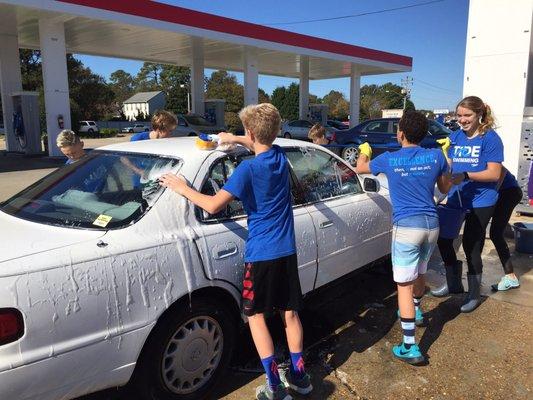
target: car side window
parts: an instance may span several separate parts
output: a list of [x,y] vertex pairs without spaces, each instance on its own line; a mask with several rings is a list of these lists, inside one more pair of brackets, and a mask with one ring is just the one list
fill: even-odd
[[346,195],[356,194],[363,192],[355,172],[340,160],[321,150],[313,148],[299,148],[295,149],[286,150],[286,153],[297,181],[308,202],[313,202],[326,200],[330,198]]
[[447,133],[439,124],[434,122],[435,121],[428,121],[428,129],[430,134],[433,135],[446,135]]
[[187,123],[184,118],[180,117],[178,117],[178,125],[181,126],[185,126],[186,128],[187,124]]
[[389,122],[387,121],[375,121],[369,123],[365,126],[363,130],[364,132],[375,133],[389,133],[388,130]]
[[[206,180],[202,186],[201,193],[208,195],[215,195],[225,184],[234,171],[241,162],[246,159],[252,158],[253,154],[246,155],[237,157],[233,156],[227,156],[217,160],[213,165]],[[238,218],[244,216],[246,213],[240,200],[234,199],[229,203],[225,209],[216,214],[211,215],[197,207],[197,214],[202,222],[219,222],[224,220]],[[291,175],[290,179],[291,187],[291,193],[293,205],[297,206],[305,203],[306,201],[302,188],[293,182],[295,178]]]
[[392,133],[396,134],[398,132],[399,122],[394,121],[392,124],[393,124],[393,126]]

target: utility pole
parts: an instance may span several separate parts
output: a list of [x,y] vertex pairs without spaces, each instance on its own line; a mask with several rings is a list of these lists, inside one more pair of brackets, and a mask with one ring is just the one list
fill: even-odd
[[408,76],[405,77],[405,78],[401,80],[401,84],[402,88],[401,92],[404,96],[403,101],[403,110],[407,109],[406,108],[406,100],[410,97],[412,82],[413,84],[413,78]]

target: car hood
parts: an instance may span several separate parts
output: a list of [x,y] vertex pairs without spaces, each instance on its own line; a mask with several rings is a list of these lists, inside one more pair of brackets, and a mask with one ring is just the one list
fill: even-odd
[[105,235],[106,231],[66,228],[31,222],[10,215],[0,211],[0,240],[2,251],[0,251],[0,264],[15,259],[63,247],[90,240],[94,240]]

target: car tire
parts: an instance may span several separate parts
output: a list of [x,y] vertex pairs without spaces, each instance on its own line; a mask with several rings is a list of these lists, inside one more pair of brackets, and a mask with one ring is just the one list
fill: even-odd
[[134,130],[133,129],[129,129],[128,133],[129,132],[130,133],[134,133]]
[[292,137],[290,133],[289,132],[285,132],[283,136],[284,138],[291,139]]
[[355,166],[359,153],[358,147],[357,144],[353,143],[349,143],[346,147],[344,147],[341,154],[342,158],[350,164],[350,165]]
[[231,358],[237,331],[237,319],[223,303],[212,299],[201,298],[189,303],[178,304],[175,309],[171,309],[157,324],[144,347],[132,383],[136,393],[144,400],[195,400],[204,399],[215,386],[227,368]]
[[92,134],[93,132],[94,134],[94,130],[91,128],[89,128],[87,132]]

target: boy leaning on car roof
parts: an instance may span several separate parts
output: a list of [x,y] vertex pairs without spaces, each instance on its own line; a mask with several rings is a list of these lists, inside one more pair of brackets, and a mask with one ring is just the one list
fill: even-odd
[[399,121],[397,139],[403,148],[396,151],[383,153],[370,161],[372,151],[368,143],[364,143],[359,147],[360,151],[356,169],[358,173],[386,174],[388,180],[393,212],[392,260],[393,268],[393,276],[398,288],[399,312],[403,334],[403,343],[392,348],[393,355],[401,360],[415,365],[424,363],[425,359],[415,341],[415,326],[423,324],[424,320],[420,307],[425,288],[424,276],[431,255],[436,246],[439,233],[439,222],[436,205],[433,198],[434,189],[436,182],[441,193],[447,193],[451,186],[451,180],[446,159],[440,149],[426,149],[418,146],[428,132],[428,122],[424,115],[415,111],[406,111]]
[[[246,106],[239,114],[245,129],[245,136],[235,136],[229,133],[219,133],[220,143],[241,144],[255,153],[255,157],[241,162],[221,190],[213,196],[205,195],[189,187],[185,181],[178,176],[167,174],[160,178],[161,184],[186,197],[193,203],[214,215],[236,198],[241,200],[248,216],[248,236],[246,242],[242,298],[242,311],[247,317],[254,342],[267,376],[267,384],[256,388],[256,400],[291,400],[286,386],[300,394],[310,393],[312,389],[309,375],[305,373],[303,358],[303,329],[297,312],[301,305],[302,296],[297,267],[294,227],[289,177],[288,161],[284,152],[279,146],[272,144],[280,130],[281,118],[277,109],[270,103]],[[265,321],[265,314],[279,311],[284,322],[291,359],[290,369],[282,381],[275,358],[273,342]]]

